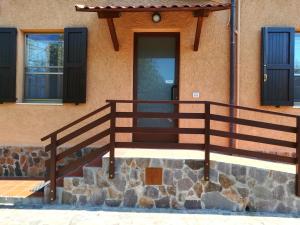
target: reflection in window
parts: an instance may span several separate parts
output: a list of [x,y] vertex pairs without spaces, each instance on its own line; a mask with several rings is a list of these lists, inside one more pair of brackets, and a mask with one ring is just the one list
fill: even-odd
[[26,51],[25,58],[26,56],[25,67],[25,89],[24,96],[25,102],[61,102],[62,97],[63,71],[63,34],[26,34]]

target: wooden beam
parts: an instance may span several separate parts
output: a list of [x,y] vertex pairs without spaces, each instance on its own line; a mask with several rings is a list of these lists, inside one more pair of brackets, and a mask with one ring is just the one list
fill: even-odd
[[210,13],[210,11],[206,10],[196,10],[198,11],[194,11],[194,17],[208,17]]
[[115,51],[119,51],[119,43],[117,37],[115,26],[113,20],[113,18],[107,18],[107,22],[109,29],[111,37]]
[[120,12],[97,12],[99,20],[100,19],[102,19],[105,18],[103,19],[107,18],[105,19],[110,18],[118,18],[122,15],[121,14]]
[[196,33],[195,32],[194,48],[193,47],[194,51],[198,51],[200,40],[201,32],[203,21],[203,17],[201,17],[199,16],[197,20]]
[[203,21],[204,18],[202,17],[208,17],[210,13],[210,11],[208,10],[198,10],[193,12],[195,18],[196,16],[197,18],[197,23],[195,36],[194,45],[194,51],[198,51],[200,40],[201,32]]

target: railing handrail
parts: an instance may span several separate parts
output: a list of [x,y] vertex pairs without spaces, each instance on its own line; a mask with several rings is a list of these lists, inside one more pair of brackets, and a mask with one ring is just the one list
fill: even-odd
[[[110,113],[103,116],[101,118],[97,118],[97,119],[91,122],[64,136],[59,139],[57,139],[55,144],[56,146],[57,147],[79,136],[83,134],[96,127],[97,127],[111,119],[111,117]],[[45,151],[48,151],[52,149],[53,145],[53,143],[48,144],[50,145],[45,146]]]
[[138,104],[136,103],[145,104],[203,104],[208,103],[212,105],[222,106],[225,107],[229,107],[238,109],[251,111],[256,112],[269,114],[288,117],[295,118],[299,117],[298,116],[293,114],[276,112],[260,109],[255,108],[251,107],[240,106],[229,104],[212,101],[191,101],[167,100],[106,100],[106,102],[111,103],[111,102],[120,103],[133,103]]
[[209,102],[213,105],[223,106],[226,107],[230,107],[238,109],[251,111],[256,112],[269,114],[288,117],[295,118],[299,117],[298,116],[293,114],[286,113],[282,113],[278,112],[265,110],[261,109],[257,109],[257,108],[241,106],[228,104],[216,102]]
[[41,141],[44,141],[48,139],[52,136],[62,132],[75,125],[83,121],[100,112],[110,107],[110,104],[107,104],[87,114],[72,122],[62,127],[55,131],[54,131],[47,135],[41,138]]
[[209,101],[194,101],[176,100],[106,100],[106,102],[110,103],[114,102],[115,103],[137,103],[154,104],[167,104],[165,103],[174,104],[204,104]]
[[155,104],[204,104],[208,103],[212,105],[216,105],[226,107],[230,107],[238,109],[246,110],[256,112],[269,114],[288,117],[295,118],[299,117],[298,116],[293,114],[283,113],[258,109],[250,107],[240,106],[222,103],[218,102],[210,101],[189,101],[167,100],[156,100],[152,101],[144,100],[106,100],[107,104],[81,117],[72,122],[45,136],[41,138],[41,141],[44,141],[50,138],[54,135],[60,133],[77,124],[104,110],[108,108],[109,108],[111,103],[134,103]]

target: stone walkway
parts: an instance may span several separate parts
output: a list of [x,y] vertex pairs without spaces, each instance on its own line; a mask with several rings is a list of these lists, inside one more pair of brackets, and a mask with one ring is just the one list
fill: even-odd
[[192,211],[180,213],[177,211],[158,211],[146,212],[141,210],[129,211],[111,211],[100,209],[82,209],[82,210],[73,208],[53,207],[47,208],[46,207],[39,209],[0,209],[0,225],[72,225],[131,225],[133,224],[142,225],[190,225],[194,224],[199,225],[263,225],[281,225],[285,224],[292,225],[300,225],[300,215],[259,214],[234,214],[222,212],[203,211]]
[[42,180],[0,180],[0,197],[23,197],[25,198],[33,194],[35,189],[36,188],[43,184],[45,182]]

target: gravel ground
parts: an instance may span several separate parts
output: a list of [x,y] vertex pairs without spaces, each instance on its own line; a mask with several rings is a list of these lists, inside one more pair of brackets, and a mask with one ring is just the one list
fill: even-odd
[[192,211],[156,210],[147,211],[136,209],[114,209],[117,211],[112,211],[112,209],[98,208],[83,208],[85,209],[57,206],[47,206],[49,207],[36,208],[0,209],[0,225],[73,225],[81,225],[85,224],[90,225],[98,224],[109,225],[129,225],[133,224],[142,225],[149,225],[153,224],[158,225],[189,225],[193,224],[202,225],[259,225],[264,225],[268,224],[273,225],[300,225],[300,215],[292,215],[257,213],[233,213],[221,211],[208,211],[204,210],[198,211]]

